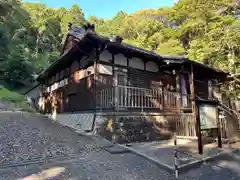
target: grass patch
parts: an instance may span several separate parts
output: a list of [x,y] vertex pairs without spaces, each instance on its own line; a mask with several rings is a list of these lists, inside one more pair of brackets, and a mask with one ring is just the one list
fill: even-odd
[[16,92],[10,91],[8,89],[4,88],[0,88],[0,100],[4,101],[8,101],[13,103],[17,102],[21,102],[25,100],[25,96],[22,95]]
[[26,96],[23,95],[13,91],[11,91],[5,88],[0,88],[0,101],[4,102],[8,104],[9,104],[9,106],[14,108],[15,109],[21,110],[24,111],[28,111],[32,112],[33,111],[32,109],[27,102]]

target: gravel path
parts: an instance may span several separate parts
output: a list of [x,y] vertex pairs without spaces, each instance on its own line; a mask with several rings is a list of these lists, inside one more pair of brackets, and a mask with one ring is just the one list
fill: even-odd
[[63,127],[58,124],[48,120],[48,119],[41,116],[33,115],[29,113],[19,113],[0,113],[0,164],[2,165],[25,162],[25,161],[42,159],[46,156],[48,158],[65,156],[69,156],[73,154],[84,155],[92,151],[98,151],[102,149],[97,148],[97,144],[88,137],[78,135],[67,127]]
[[[101,153],[91,153],[91,156],[87,156],[82,159],[73,159],[66,161],[48,163],[44,165],[33,165],[4,169],[0,170],[0,180],[11,180],[15,179],[30,180],[62,179],[77,180],[160,180],[174,180],[175,178],[170,174],[160,169],[155,165],[144,159],[132,154],[116,155],[111,155],[102,151]],[[180,176],[179,180],[238,180],[240,177],[238,172],[231,169],[224,168],[216,166],[204,165],[201,168],[194,170]]]
[[[173,176],[145,159],[131,153],[123,154],[111,154],[101,149],[98,141],[86,136],[81,136],[70,130],[69,128],[63,127],[40,116],[30,114],[12,113],[0,113],[0,162],[0,180],[12,180],[16,179],[33,180],[39,180],[54,179],[59,180],[63,179],[76,180],[135,180],[174,180]],[[240,179],[239,173],[240,161],[237,157],[232,159],[223,161],[213,165],[204,165],[200,168],[181,175],[179,180],[213,180]],[[31,160],[41,160],[36,164],[32,164],[28,165],[3,168],[3,165],[12,165],[15,163],[21,163]],[[47,161],[43,161],[45,152],[47,152]]]

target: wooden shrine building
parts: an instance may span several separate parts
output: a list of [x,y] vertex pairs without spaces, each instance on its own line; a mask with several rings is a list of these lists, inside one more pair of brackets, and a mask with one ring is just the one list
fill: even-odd
[[203,64],[191,61],[184,57],[167,56],[163,56],[151,51],[141,49],[125,43],[121,37],[108,38],[98,35],[94,30],[94,25],[87,25],[82,28],[71,26],[61,53],[59,58],[39,75],[37,79],[39,85],[27,93],[34,99],[40,112],[44,114],[49,114],[52,118],[60,123],[83,131],[100,133],[107,137],[112,137],[112,134],[118,134],[118,141],[136,141],[138,138],[146,140],[151,140],[161,138],[168,133],[170,135],[172,130],[179,128],[171,124],[176,124],[185,128],[179,135],[186,136],[197,136],[194,127],[193,108],[193,104],[196,98],[213,101],[220,97],[219,91],[220,85],[225,79],[227,75],[226,73]]

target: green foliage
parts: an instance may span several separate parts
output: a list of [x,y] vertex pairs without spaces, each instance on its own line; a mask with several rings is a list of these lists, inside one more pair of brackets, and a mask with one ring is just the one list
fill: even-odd
[[[182,0],[170,7],[162,7],[158,9],[147,9],[128,14],[122,11],[118,12],[115,16],[110,19],[102,19],[92,16],[88,17],[88,21],[95,24],[96,30],[100,35],[110,36],[119,35],[123,37],[125,42],[130,44],[166,55],[185,55],[193,60],[201,62],[208,59],[211,65],[231,73],[237,78],[235,82],[240,82],[240,17],[240,7],[235,0]],[[46,7],[44,4],[36,3],[21,3],[15,0],[0,1],[0,78],[15,87],[26,85],[29,78],[33,74],[41,71],[58,58],[61,49],[66,36],[69,22],[79,26],[87,22],[81,9],[78,5],[74,5],[69,9],[64,8],[54,9]]]
[[55,10],[55,14],[58,16],[60,24],[61,30],[60,35],[62,39],[63,40],[59,43],[63,44],[65,40],[66,35],[68,30],[68,23],[70,22],[75,25],[80,26],[82,26],[85,22],[86,21],[84,17],[84,15],[81,9],[75,4],[69,9],[63,8],[57,9]]
[[81,26],[85,21],[84,16],[81,10],[77,5],[73,5],[71,9],[60,8],[62,9],[55,9],[47,8],[44,4],[34,3],[20,3],[20,1],[12,0],[8,0],[6,1],[0,1],[0,76],[0,80],[9,87],[14,89],[29,85],[29,82],[32,82],[32,75],[38,73],[43,70],[59,57],[59,53],[62,47],[63,41],[67,32],[67,27],[69,22]]
[[11,91],[5,88],[0,88],[0,99],[1,103],[4,103],[4,106],[8,106],[7,107],[12,109],[12,108],[23,111],[33,112],[34,110],[31,108],[29,106],[24,95],[22,95],[17,92]]
[[24,96],[19,94],[19,93],[11,91],[5,88],[0,88],[0,100],[3,101],[17,102],[21,102],[25,100],[26,101],[25,97]]

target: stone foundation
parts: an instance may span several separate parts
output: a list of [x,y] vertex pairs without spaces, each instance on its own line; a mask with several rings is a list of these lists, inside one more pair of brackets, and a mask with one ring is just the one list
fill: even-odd
[[[58,114],[49,116],[54,120],[65,126],[67,126],[80,131],[91,132],[94,134],[97,134],[111,141],[114,141],[120,143],[143,142],[161,140],[165,140],[173,138],[173,134],[176,130],[176,122],[180,115],[141,115],[143,114],[129,116],[119,115],[115,116],[106,114],[96,114],[96,116],[92,113],[80,113],[78,114]],[[92,129],[94,121],[94,129]]]
[[70,128],[77,129],[85,131],[89,131],[93,128],[92,127],[94,116],[94,114],[92,113],[80,113],[78,114],[61,114],[51,115],[50,118],[55,121],[56,121],[61,124],[65,126],[72,127]]
[[147,116],[140,115],[136,116],[105,116],[101,124],[99,124],[97,133],[102,136],[111,141],[114,141],[119,143],[142,142],[172,139],[173,134],[176,130],[176,116],[165,116],[161,115],[153,116]]

